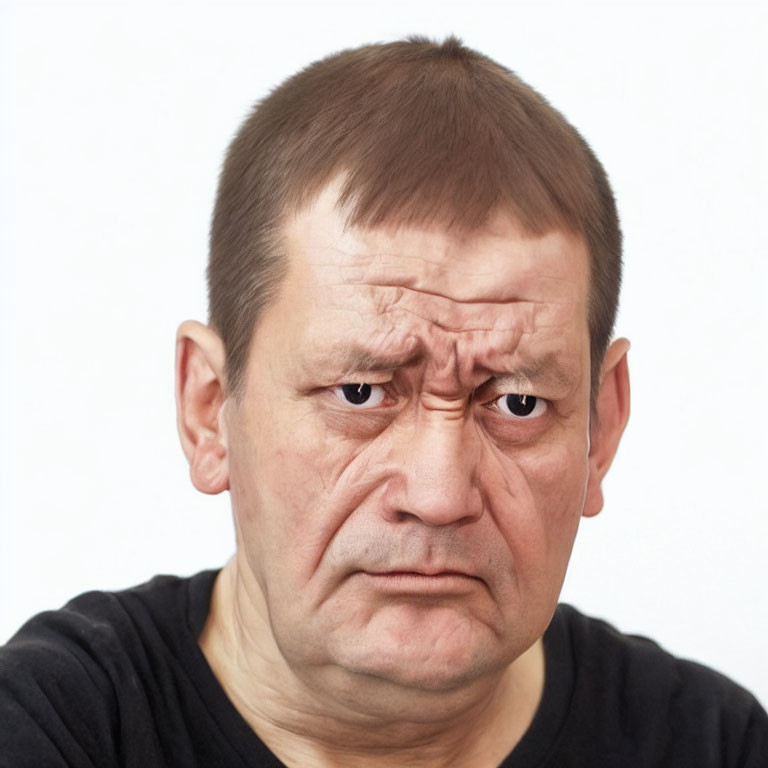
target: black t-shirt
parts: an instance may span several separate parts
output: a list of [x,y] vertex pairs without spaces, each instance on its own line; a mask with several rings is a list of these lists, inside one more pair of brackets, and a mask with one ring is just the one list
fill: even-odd
[[[163,576],[136,588],[116,593],[92,592],[80,596],[59,611],[44,613],[30,620],[0,651],[0,768],[71,766],[78,768],[152,768],[157,765],[178,768],[276,768],[283,765],[256,736],[225,695],[196,643],[206,618],[216,571],[206,571],[188,579]],[[768,767],[768,715],[748,692],[708,668],[672,657],[650,640],[622,635],[603,622],[588,618],[561,604],[545,636],[546,680],[543,698],[532,725],[501,768],[629,768],[655,766],[703,768],[731,766]]]

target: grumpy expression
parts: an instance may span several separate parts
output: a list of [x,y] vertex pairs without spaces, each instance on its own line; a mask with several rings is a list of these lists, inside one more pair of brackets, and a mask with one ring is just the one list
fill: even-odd
[[262,592],[265,618],[283,657],[294,670],[333,669],[429,690],[449,690],[507,666],[541,636],[554,610],[581,515],[599,511],[590,480],[590,347],[587,320],[589,258],[582,238],[558,230],[539,236],[526,233],[510,215],[498,214],[481,230],[464,236],[434,228],[348,228],[330,186],[311,207],[289,218],[284,234],[289,270],[279,292],[260,319],[252,341],[242,397],[224,408],[228,473],[238,537],[238,557]]

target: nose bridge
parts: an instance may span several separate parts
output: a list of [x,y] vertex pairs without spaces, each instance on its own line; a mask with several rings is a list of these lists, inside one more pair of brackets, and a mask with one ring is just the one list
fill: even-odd
[[412,516],[429,525],[443,525],[475,519],[482,513],[482,498],[475,481],[479,449],[478,436],[472,422],[466,398],[452,399],[422,397],[415,418],[407,431],[400,436],[401,444],[396,448],[399,478],[395,485],[396,491],[390,500],[389,511],[400,517]]

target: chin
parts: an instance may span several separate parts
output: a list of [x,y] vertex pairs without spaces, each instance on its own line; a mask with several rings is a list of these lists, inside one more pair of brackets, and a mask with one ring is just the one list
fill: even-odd
[[400,615],[376,616],[365,628],[354,631],[335,633],[335,641],[330,650],[336,664],[351,673],[385,681],[401,687],[414,688],[427,692],[445,692],[466,686],[478,679],[509,664],[515,657],[492,629],[476,619],[458,615],[453,610],[431,610],[414,622]]
[[476,659],[459,663],[451,659],[427,658],[402,654],[383,656],[375,660],[367,659],[349,660],[348,671],[394,685],[401,688],[414,689],[424,692],[445,693],[466,687],[489,672],[489,665]]

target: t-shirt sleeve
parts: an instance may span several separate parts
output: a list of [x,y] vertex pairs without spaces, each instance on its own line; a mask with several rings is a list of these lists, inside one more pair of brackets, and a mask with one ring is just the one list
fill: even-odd
[[735,765],[735,768],[766,768],[768,764],[768,714],[755,699],[743,736],[741,754]]
[[720,673],[690,661],[675,660],[679,690],[675,705],[669,712],[678,732],[687,731],[689,753],[698,757],[685,765],[715,765],[719,768],[768,768],[768,714],[752,694]]
[[113,631],[78,610],[66,608],[60,611],[45,613],[31,619],[0,651],[0,768],[43,768],[63,766],[70,768],[105,768],[118,764],[116,750],[119,720],[110,672],[101,661],[103,647],[110,644]]

